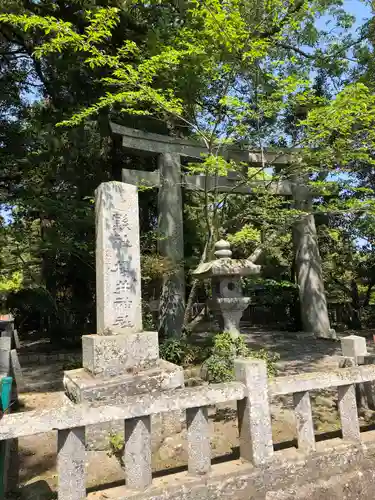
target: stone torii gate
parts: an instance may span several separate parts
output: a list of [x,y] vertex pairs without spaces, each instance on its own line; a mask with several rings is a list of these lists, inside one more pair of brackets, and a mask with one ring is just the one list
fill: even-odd
[[[138,130],[111,123],[112,133],[122,135],[122,146],[132,152],[140,152],[158,155],[158,170],[152,172],[126,169],[122,169],[122,181],[130,184],[141,185],[158,188],[158,225],[160,237],[158,244],[159,253],[171,261],[174,271],[164,277],[160,305],[160,327],[169,337],[181,331],[185,307],[184,246],[182,188],[197,191],[213,190],[241,194],[252,194],[255,188],[264,185],[263,181],[253,182],[249,185],[238,185],[239,177],[234,172],[225,177],[208,177],[200,175],[186,175],[181,172],[181,156],[200,159],[202,154],[208,152],[204,146],[196,142]],[[295,263],[301,308],[302,323],[305,332],[314,334],[322,338],[334,338],[335,334],[330,326],[314,217],[312,213],[313,195],[305,185],[287,180],[267,182],[267,188],[276,195],[293,197],[296,208],[310,213],[293,225],[293,241],[295,249]],[[269,151],[265,152],[230,149],[225,152],[226,158],[241,162],[245,162],[250,166],[261,166],[265,160],[266,165],[283,166],[291,163],[292,155]]]

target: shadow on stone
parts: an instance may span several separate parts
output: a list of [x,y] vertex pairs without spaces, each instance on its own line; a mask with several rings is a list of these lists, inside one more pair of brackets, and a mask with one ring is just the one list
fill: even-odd
[[[43,480],[39,480],[25,486],[20,489],[20,497],[24,500],[51,500],[58,497],[51,489],[47,482]],[[14,495],[7,498],[12,498],[13,500],[17,498],[16,494],[12,494]]]

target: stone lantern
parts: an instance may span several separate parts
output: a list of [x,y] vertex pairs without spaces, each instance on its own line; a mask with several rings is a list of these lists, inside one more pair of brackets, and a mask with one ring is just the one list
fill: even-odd
[[239,324],[244,311],[250,303],[251,299],[243,296],[241,284],[241,278],[245,276],[256,275],[260,275],[261,271],[261,267],[246,259],[236,260],[231,258],[232,254],[229,243],[224,240],[220,240],[215,245],[215,250],[214,254],[216,259],[206,263],[200,264],[193,274],[197,279],[205,279],[210,278],[212,285],[212,298],[208,303],[210,309],[221,314],[223,321],[223,330],[231,333],[232,337],[236,338],[240,335]]

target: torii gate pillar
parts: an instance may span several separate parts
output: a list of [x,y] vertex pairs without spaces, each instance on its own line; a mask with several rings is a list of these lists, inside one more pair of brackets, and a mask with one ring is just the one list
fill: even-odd
[[158,156],[159,175],[158,206],[158,250],[160,255],[167,258],[171,267],[163,278],[162,291],[159,303],[159,331],[162,335],[177,337],[181,335],[183,324],[185,308],[185,290],[184,257],[183,212],[181,180],[181,172],[180,155],[175,153],[163,153]]
[[336,335],[334,330],[330,326],[328,311],[323,279],[321,259],[319,250],[316,226],[314,216],[312,212],[313,202],[311,193],[307,186],[297,182],[292,189],[296,208],[307,213],[293,224],[293,240],[295,252],[295,265],[297,281],[299,288],[299,295],[303,330],[320,338],[335,339]]

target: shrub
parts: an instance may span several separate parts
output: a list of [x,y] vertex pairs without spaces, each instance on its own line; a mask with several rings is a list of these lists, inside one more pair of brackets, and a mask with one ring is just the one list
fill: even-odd
[[178,339],[171,338],[163,341],[160,346],[160,356],[167,361],[182,366],[186,366],[199,363],[206,359],[209,354],[209,352],[206,347],[198,346],[193,345],[186,340],[186,338]]
[[279,358],[279,354],[272,354],[264,349],[257,351],[250,351],[242,337],[233,338],[229,332],[225,332],[214,336],[214,343],[211,354],[203,363],[201,372],[203,378],[211,382],[224,382],[234,380],[234,360],[239,357],[261,359],[265,361],[267,365],[268,376],[274,376],[276,373],[276,362]]

